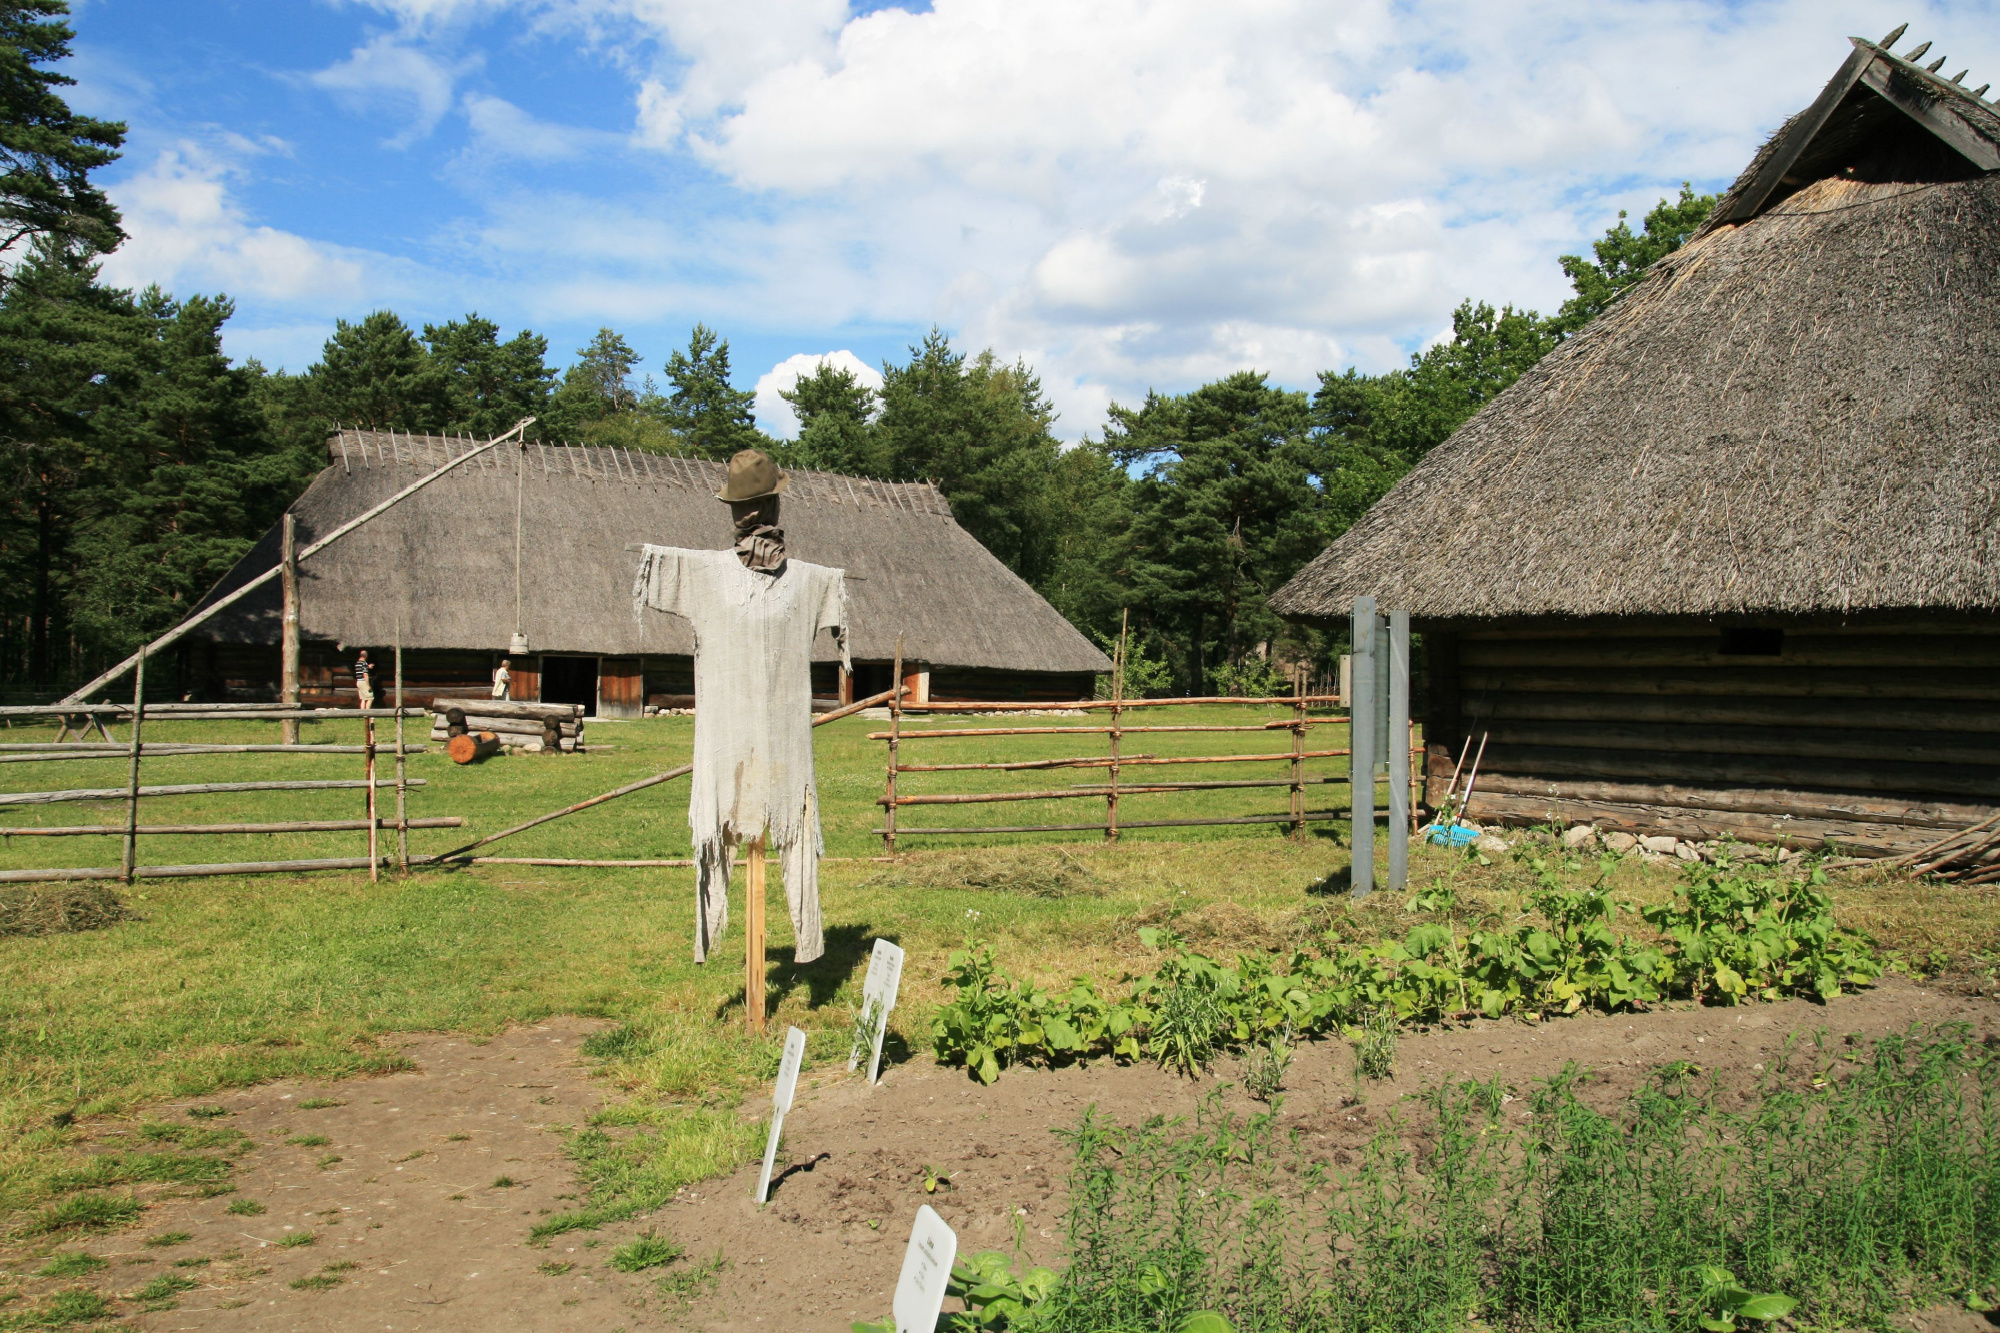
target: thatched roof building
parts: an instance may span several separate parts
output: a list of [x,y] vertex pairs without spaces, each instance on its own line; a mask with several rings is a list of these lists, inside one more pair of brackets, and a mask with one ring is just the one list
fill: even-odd
[[[727,509],[714,498],[725,474],[722,464],[621,449],[505,445],[465,464],[303,563],[299,578],[307,698],[350,692],[353,649],[388,647],[400,633],[416,694],[484,686],[516,628],[515,554],[517,463],[521,465],[521,620],[533,657],[513,664],[516,698],[559,697],[614,715],[691,702],[693,631],[677,617],[633,614],[632,584],[643,541],[722,550],[732,541]],[[831,638],[816,653],[815,691],[825,695],[886,690],[899,637],[912,686],[938,698],[1085,698],[1108,659],[1052,607],[957,524],[937,487],[793,471],[782,507],[788,548],[798,559],[846,568],[855,622],[849,634],[856,681],[840,683]],[[301,547],[468,449],[476,441],[344,430],[329,439],[329,464],[292,507]],[[196,632],[216,647],[192,672],[217,696],[265,694],[276,689],[282,606],[275,582]],[[278,562],[281,536],[274,528],[210,594],[217,598]]]
[[1358,593],[1410,611],[1430,648],[1432,763],[1448,773],[1463,735],[1491,734],[1480,809],[1506,819],[1581,818],[1650,830],[1894,846],[1990,810],[2000,798],[2000,170],[2000,111],[1960,84],[1862,40],[1821,96],[1763,146],[1696,236],[1466,424],[1271,600],[1279,613],[1313,621],[1343,616]]

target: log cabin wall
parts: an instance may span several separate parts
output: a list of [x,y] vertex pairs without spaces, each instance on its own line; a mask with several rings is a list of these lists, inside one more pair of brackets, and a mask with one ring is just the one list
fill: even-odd
[[1469,814],[1475,820],[1506,823],[1589,822],[1608,829],[1813,847],[1827,841],[1862,854],[1908,850],[1936,840],[1939,831],[1975,823],[2000,808],[2000,621],[1944,617],[1847,626],[1801,623],[1721,627],[1634,620],[1588,628],[1428,626],[1427,801],[1442,800],[1464,741],[1488,743]]

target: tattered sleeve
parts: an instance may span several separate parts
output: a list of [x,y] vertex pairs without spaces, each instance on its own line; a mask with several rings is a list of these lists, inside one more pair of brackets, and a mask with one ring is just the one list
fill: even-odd
[[814,629],[815,633],[822,629],[832,629],[838,646],[842,666],[851,673],[852,669],[849,650],[850,611],[844,570],[830,569],[827,574]]
[[633,592],[635,619],[639,619],[646,608],[684,616],[689,616],[688,604],[693,597],[694,562],[689,558],[699,553],[682,548],[670,548],[647,544],[643,548]]

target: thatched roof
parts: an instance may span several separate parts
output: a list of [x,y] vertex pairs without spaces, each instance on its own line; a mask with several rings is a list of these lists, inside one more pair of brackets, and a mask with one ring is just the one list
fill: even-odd
[[1341,617],[1360,593],[1424,619],[1842,614],[1865,610],[2000,611],[2000,174],[2000,114],[1966,90],[1862,41],[1827,93],[1764,146],[1702,231],[1443,443],[1270,601],[1281,614],[1303,618]]
[[[725,472],[720,463],[621,450],[535,444],[500,447],[456,469],[301,565],[301,631],[304,638],[374,646],[391,643],[399,616],[404,647],[505,650],[514,630],[516,461],[524,460],[522,577],[524,626],[536,653],[690,654],[694,646],[687,622],[654,613],[635,620],[631,592],[643,541],[722,550],[732,541],[727,507],[715,499]],[[801,560],[846,568],[854,617],[850,644],[857,659],[888,660],[902,635],[906,659],[938,665],[1052,672],[1108,671],[1109,660],[1042,598],[959,526],[937,487],[794,471],[784,496],[782,520],[790,552]],[[302,547],[471,447],[477,441],[344,430],[328,440],[330,463],[292,507]],[[280,633],[279,591],[275,582],[195,632],[221,642],[276,643]],[[216,598],[277,563],[281,540],[275,528],[209,594]]]

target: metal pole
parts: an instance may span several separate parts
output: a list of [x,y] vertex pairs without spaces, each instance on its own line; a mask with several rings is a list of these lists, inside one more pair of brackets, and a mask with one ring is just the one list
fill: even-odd
[[1128,608],[1121,612],[1121,630],[1113,672],[1111,721],[1108,733],[1109,749],[1106,842],[1118,841],[1118,796],[1120,744],[1122,735],[1120,720],[1122,710],[1124,670],[1128,643],[1129,612]]
[[1405,609],[1389,612],[1388,760],[1389,764],[1388,864],[1386,886],[1393,891],[1406,887],[1408,876],[1411,753],[1410,748],[1410,640],[1409,615]]
[[134,882],[136,855],[142,745],[141,738],[144,707],[144,682],[146,651],[141,648],[134,666],[134,698],[130,739],[126,827],[121,862],[121,879],[128,885]]
[[[300,637],[295,516],[288,511],[282,516],[281,563],[282,617],[281,662],[281,703],[296,707],[300,700]],[[294,746],[299,743],[299,724],[294,718],[281,722],[281,743]]]
[[406,754],[404,722],[403,659],[400,637],[400,615],[396,621],[395,660],[395,704],[397,712],[395,723],[396,761],[396,806],[398,841],[397,861],[399,873],[408,874],[408,832]]
[[1374,597],[1358,596],[1353,601],[1351,621],[1352,656],[1350,721],[1351,843],[1351,891],[1355,897],[1365,897],[1374,890],[1374,807],[1376,719],[1376,685],[1377,617]]

